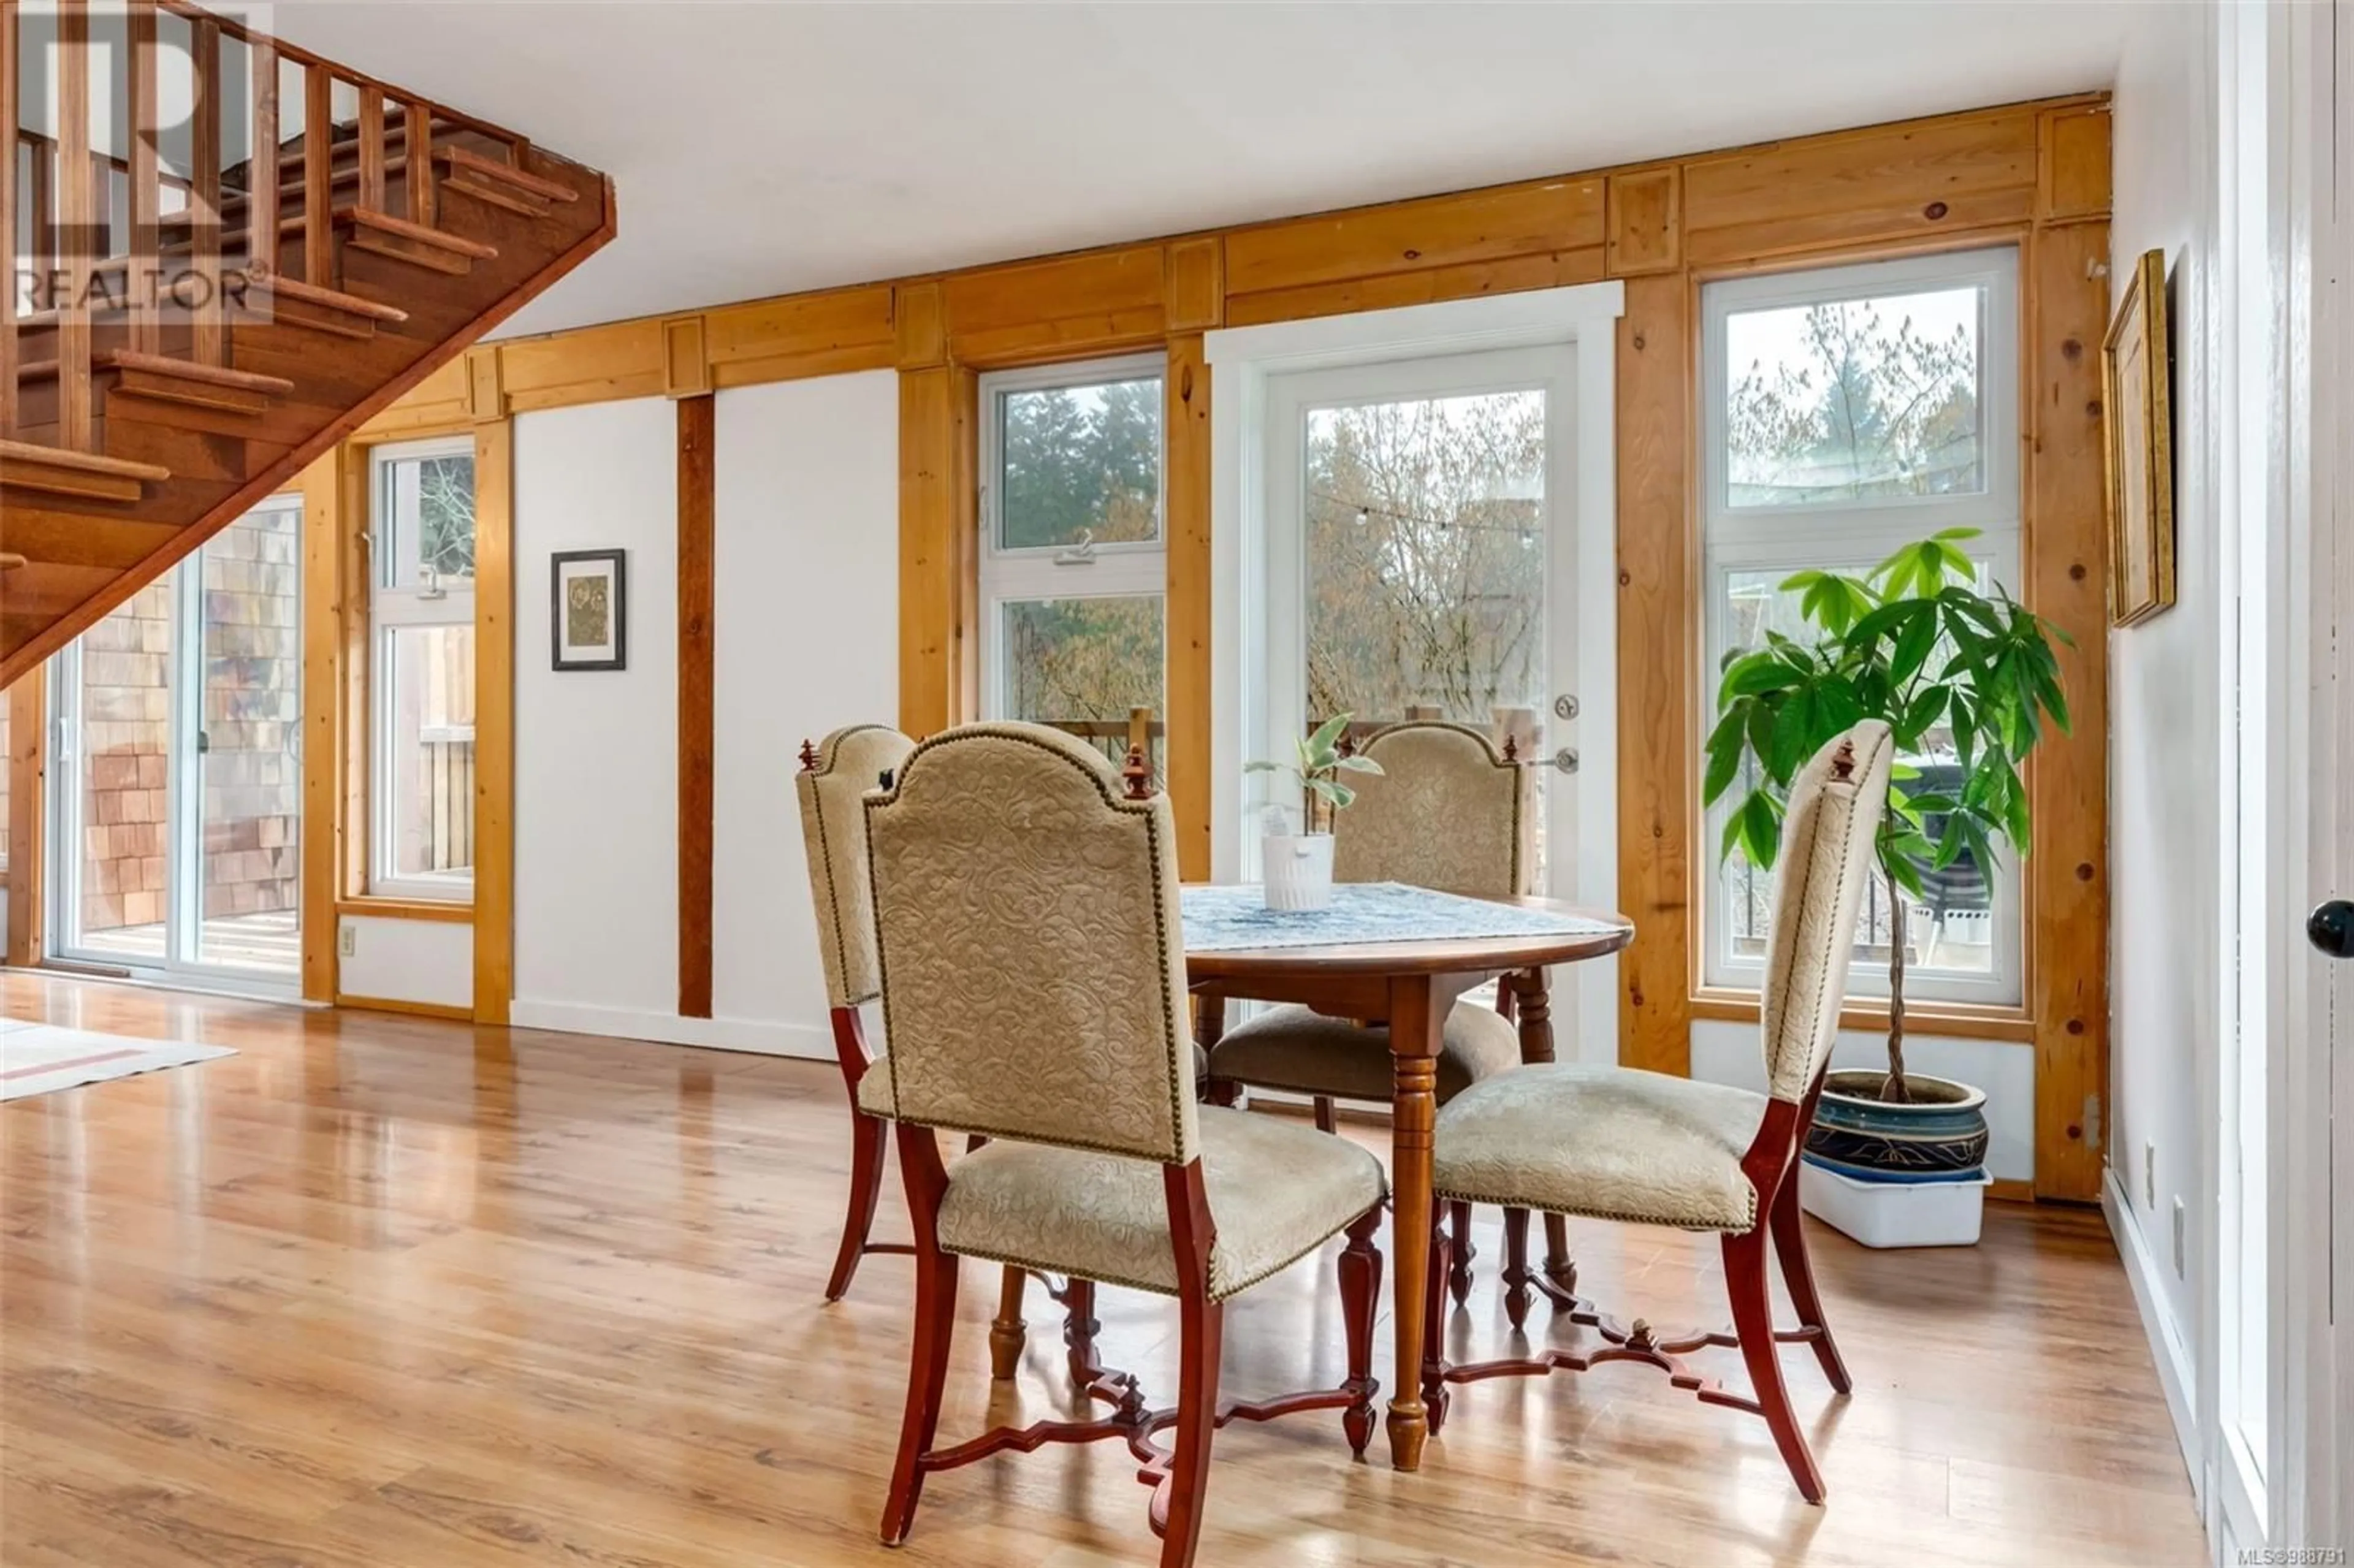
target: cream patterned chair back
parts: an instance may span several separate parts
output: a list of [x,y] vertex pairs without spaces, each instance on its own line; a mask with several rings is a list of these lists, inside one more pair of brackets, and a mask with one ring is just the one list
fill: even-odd
[[1525,769],[1504,758],[1484,734],[1467,726],[1432,720],[1411,720],[1377,730],[1360,749],[1385,769],[1383,775],[1347,773],[1345,782],[1357,792],[1356,803],[1336,814],[1333,848],[1335,881],[1394,882],[1473,896],[1506,897],[1528,892]]
[[1185,1164],[1198,1150],[1172,821],[1165,795],[1130,801],[1110,763],[1086,744],[1058,731],[1026,724],[982,724],[950,729],[920,744],[899,770],[895,788],[866,801],[889,1070],[902,1122]]
[[1829,1058],[1838,1030],[1864,889],[1877,874],[1876,838],[1888,794],[1895,754],[1889,726],[1868,719],[1823,747],[1796,777],[1789,793],[1776,870],[1761,1018],[1766,1063],[1772,1098],[1802,1103]]
[[865,864],[866,829],[861,797],[877,788],[882,775],[897,769],[915,747],[912,739],[887,726],[862,725],[834,730],[816,748],[813,764],[796,774],[796,787],[830,1006],[852,1009],[879,994],[869,882]]

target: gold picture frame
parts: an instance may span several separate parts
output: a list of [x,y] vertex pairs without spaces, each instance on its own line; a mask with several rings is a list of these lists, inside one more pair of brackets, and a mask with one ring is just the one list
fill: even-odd
[[2152,249],[2137,260],[2104,345],[2105,447],[2109,528],[2110,619],[2113,626],[2129,626],[2161,612],[2176,602],[2175,531],[2172,497],[2170,359],[2164,251]]

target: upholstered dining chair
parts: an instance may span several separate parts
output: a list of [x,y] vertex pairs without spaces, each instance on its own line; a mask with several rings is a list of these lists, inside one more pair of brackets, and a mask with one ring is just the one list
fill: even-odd
[[[1530,891],[1532,840],[1524,768],[1471,726],[1432,719],[1411,719],[1375,730],[1360,747],[1384,772],[1348,776],[1357,799],[1333,821],[1335,882],[1394,882],[1479,897],[1511,897]],[[1386,1026],[1320,1014],[1305,1006],[1282,1004],[1218,1033],[1208,1053],[1211,1096],[1228,1104],[1242,1086],[1309,1096],[1320,1128],[1331,1130],[1335,1100],[1390,1102],[1394,1074]],[[1500,981],[1495,1008],[1468,998],[1458,1002],[1444,1023],[1436,1094],[1442,1105],[1472,1085],[1530,1059],[1524,1042],[1539,1059],[1551,1059],[1548,1014],[1536,1011],[1524,1030],[1513,1020],[1522,976]],[[1470,1204],[1450,1209],[1453,1240],[1450,1277],[1458,1302],[1470,1291]],[[1524,1294],[1526,1279],[1511,1279],[1508,1288]],[[1526,1276],[1525,1257],[1508,1261]],[[1525,1216],[1511,1234],[1525,1236]]]
[[[1005,1450],[1110,1437],[1126,1441],[1155,1489],[1150,1514],[1166,1568],[1192,1563],[1202,1523],[1212,1429],[1225,1420],[1339,1408],[1350,1444],[1361,1456],[1374,1425],[1371,1348],[1381,1264],[1374,1236],[1387,1189],[1379,1160],[1359,1145],[1279,1118],[1198,1105],[1193,1091],[1172,819],[1165,798],[1122,780],[1097,752],[1060,732],[1032,725],[983,724],[949,730],[917,746],[887,789],[866,800],[882,995],[898,1149],[916,1232],[917,1287],[910,1378],[902,1434],[881,1531],[885,1543],[904,1540],[927,1477]],[[1178,1298],[1182,1367],[1173,1411],[1149,1411],[1133,1379],[1108,1378],[1088,1392],[1114,1408],[1101,1420],[995,1429],[950,1448],[935,1446],[962,1256],[1109,1283]],[[1346,1232],[1340,1265],[1349,1375],[1341,1386],[1220,1411],[1218,1393],[1223,1303]],[[986,1143],[944,1165],[938,1132],[978,1134]],[[1152,1439],[1173,1425],[1174,1447],[1163,1452]]]
[[[1811,1272],[1799,1207],[1797,1160],[1837,1033],[1862,893],[1875,874],[1875,838],[1887,800],[1894,749],[1888,726],[1867,720],[1824,747],[1801,771],[1789,791],[1775,880],[1761,1014],[1767,1094],[1630,1068],[1578,1065],[1525,1065],[1479,1083],[1440,1110],[1436,1120],[1433,1187],[1439,1199],[1496,1203],[1719,1234],[1734,1330],[1664,1339],[1639,1318],[1628,1329],[1583,1303],[1574,1320],[1598,1330],[1605,1346],[1585,1353],[1544,1349],[1529,1358],[1448,1367],[1434,1333],[1422,1375],[1432,1432],[1445,1422],[1447,1384],[1635,1361],[1659,1367],[1704,1401],[1762,1414],[1802,1496],[1819,1504],[1824,1483],[1791,1406],[1776,1348],[1779,1342],[1808,1342],[1836,1392],[1846,1394],[1852,1383],[1828,1328]],[[1740,1349],[1755,1393],[1745,1399],[1702,1378],[1682,1358],[1706,1345]],[[1769,1237],[1800,1326],[1776,1331],[1766,1256]],[[1438,1300],[1447,1235],[1438,1227],[1427,1289]]]
[[865,1038],[861,1006],[879,997],[861,797],[903,763],[916,743],[894,728],[870,723],[836,729],[813,747],[804,741],[796,786],[835,1049],[850,1099],[853,1136],[850,1191],[841,1242],[824,1297],[832,1302],[847,1293],[861,1259],[868,1253],[911,1253],[908,1244],[874,1244],[869,1239],[883,1174],[891,1108],[889,1074],[879,1070]]

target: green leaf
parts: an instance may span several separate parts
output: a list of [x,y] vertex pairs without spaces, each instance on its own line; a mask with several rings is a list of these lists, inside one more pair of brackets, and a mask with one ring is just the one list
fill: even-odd
[[1775,802],[1764,790],[1753,793],[1744,803],[1737,819],[1744,850],[1752,863],[1762,869],[1772,867],[1778,850],[1780,819]]
[[1895,640],[1890,661],[1890,671],[1893,680],[1900,685],[1909,681],[1920,671],[1935,646],[1939,631],[1938,617],[1925,605],[1921,613],[1915,613],[1906,621]]
[[1705,747],[1708,759],[1703,786],[1703,804],[1712,804],[1730,786],[1738,772],[1743,751],[1743,715],[1735,712],[1727,714],[1712,733]]
[[1353,754],[1338,758],[1337,765],[1340,769],[1371,775],[1384,775],[1384,769],[1378,762],[1366,756]]
[[1318,727],[1308,738],[1307,747],[1318,752],[1332,750],[1353,715],[1348,713],[1341,713],[1333,715]]

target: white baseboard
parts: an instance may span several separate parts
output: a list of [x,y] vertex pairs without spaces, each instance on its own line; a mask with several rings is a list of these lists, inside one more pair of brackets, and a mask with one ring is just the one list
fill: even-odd
[[510,1004],[510,1022],[514,1026],[831,1062],[836,1059],[831,1030],[815,1025],[734,1019],[700,1019],[647,1012],[517,999]]
[[2140,1229],[2132,1221],[2131,1201],[2111,1169],[2105,1172],[2101,1207],[2118,1249],[2152,1351],[2161,1385],[2199,1506],[2204,1517],[2208,1479],[2196,1413],[2194,1360],[2179,1324],[2166,1304],[2158,1259],[2148,1251]]

